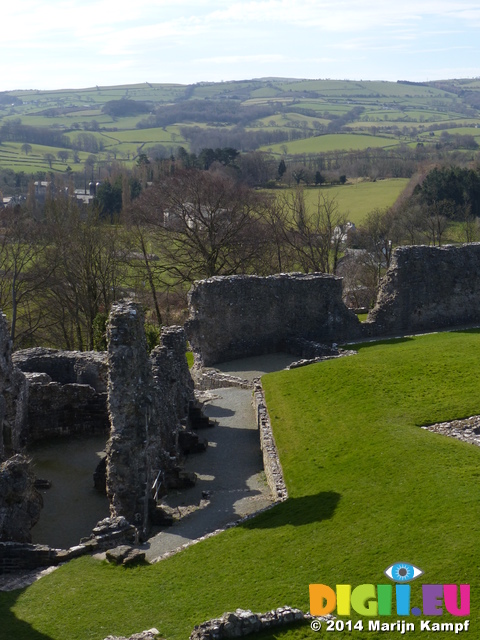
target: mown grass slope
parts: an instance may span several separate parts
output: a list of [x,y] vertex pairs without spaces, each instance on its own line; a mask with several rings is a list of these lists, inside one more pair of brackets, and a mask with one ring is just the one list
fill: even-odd
[[[267,399],[290,496],[288,500],[242,526],[197,545],[157,565],[124,570],[86,557],[72,562],[28,588],[11,594],[0,594],[1,638],[24,640],[100,640],[109,634],[127,635],[155,625],[168,640],[187,639],[194,624],[241,606],[261,612],[286,603],[308,610],[308,583],[340,584],[385,583],[384,569],[398,560],[411,562],[426,572],[412,584],[412,606],[422,606],[418,598],[422,583],[470,583],[472,587],[471,632],[477,638],[480,622],[478,596],[480,554],[477,543],[480,527],[480,449],[421,429],[420,425],[480,413],[478,373],[480,362],[480,335],[479,331],[438,334],[359,346],[358,355],[263,377]],[[262,638],[312,638],[309,626],[268,634]],[[408,637],[435,638],[438,633],[417,631]],[[386,634],[371,632],[367,638],[385,638]],[[365,638],[365,632],[352,632],[348,637]],[[345,634],[333,632],[328,637],[343,638]]]
[[[358,225],[362,223],[367,215],[376,208],[383,209],[392,206],[408,184],[409,180],[400,178],[380,180],[374,182],[366,181],[349,184],[341,185],[304,188],[305,199],[313,211],[318,204],[319,195],[336,201],[338,205],[338,211],[346,216],[347,220]],[[280,198],[283,192],[278,191]]]

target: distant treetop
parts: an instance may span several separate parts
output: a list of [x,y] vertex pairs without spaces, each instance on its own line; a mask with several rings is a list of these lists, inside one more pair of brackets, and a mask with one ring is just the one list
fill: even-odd
[[105,103],[102,109],[103,113],[116,117],[134,116],[151,112],[151,106],[147,103],[143,101],[138,101],[127,99],[122,99],[118,100],[113,100]]

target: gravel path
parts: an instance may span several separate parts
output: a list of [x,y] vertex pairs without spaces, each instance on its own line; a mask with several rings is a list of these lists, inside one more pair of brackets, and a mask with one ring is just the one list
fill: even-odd
[[[170,507],[178,507],[180,512],[194,505],[197,509],[177,522],[172,527],[164,528],[144,545],[147,559],[151,561],[182,546],[191,541],[212,532],[270,505],[274,501],[264,478],[262,457],[252,401],[252,390],[229,387],[212,391],[213,398],[205,407],[205,413],[218,423],[215,427],[198,433],[210,441],[206,452],[188,456],[186,470],[195,472],[198,478],[196,486],[168,497],[166,501]],[[292,356],[283,353],[255,358],[248,358],[217,366],[222,371],[248,380],[268,372],[282,369],[293,360]],[[202,499],[202,492],[209,492],[208,500]]]
[[[171,507],[179,507],[179,511],[193,505],[198,507],[196,511],[182,518],[171,527],[166,528],[149,540],[145,547],[147,551],[147,559],[152,560],[183,545],[188,542],[233,522],[246,515],[269,505],[273,501],[263,475],[263,464],[253,409],[251,402],[252,394],[250,390],[235,388],[215,389],[213,400],[205,406],[205,413],[219,423],[214,427],[198,433],[209,440],[206,452],[190,455],[186,463],[186,470],[197,473],[196,486],[168,496],[166,503]],[[208,492],[208,499],[202,499],[202,492]]]

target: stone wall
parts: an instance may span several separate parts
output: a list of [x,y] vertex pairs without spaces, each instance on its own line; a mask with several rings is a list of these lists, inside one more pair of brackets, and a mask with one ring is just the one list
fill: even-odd
[[15,352],[12,357],[13,362],[23,373],[46,373],[52,381],[61,384],[87,384],[100,393],[107,391],[108,370],[106,353],[93,351],[88,352],[66,351],[41,347],[21,350]]
[[109,635],[109,636],[103,640],[156,640],[158,637],[160,632],[155,628],[151,628],[153,629],[148,630],[138,633],[132,635],[127,638],[122,636],[123,637]]
[[183,327],[178,326],[162,327],[160,339],[160,345],[154,348],[150,355],[150,365],[152,369],[153,380],[159,417],[162,423],[163,446],[170,456],[178,457],[179,453],[178,437],[180,430],[180,425],[187,426],[190,412],[190,408],[195,399],[194,392],[194,385],[185,355],[187,347],[185,333]]
[[191,374],[197,391],[205,391],[229,387],[234,387],[248,389],[253,388],[253,384],[252,381],[224,373],[214,368],[201,367],[198,363],[192,367]]
[[34,479],[29,460],[22,455],[28,438],[27,427],[27,413],[28,385],[24,374],[12,362],[10,337],[5,316],[0,313],[0,541],[30,542],[31,538],[30,530],[37,521],[43,504],[41,496],[34,486]]
[[[28,444],[46,438],[79,434],[108,433],[109,424],[106,399],[107,393],[98,393],[88,384],[62,384],[55,382],[41,382],[29,381],[28,416]],[[25,375],[29,378],[29,374]]]
[[63,351],[39,347],[15,352],[12,357],[13,363],[23,372],[28,381],[27,430],[26,435],[27,444],[50,437],[107,432],[109,427],[107,404],[107,358],[105,352],[91,352]]
[[234,612],[225,613],[219,618],[210,620],[195,627],[189,640],[221,640],[259,634],[264,631],[287,627],[289,625],[298,624],[304,621],[312,621],[312,616],[308,613],[304,613],[298,609],[286,606],[261,614],[246,610],[238,609]]
[[81,556],[103,551],[124,543],[132,543],[135,539],[136,529],[123,518],[106,518],[98,523],[94,528],[90,537],[81,540],[79,544],[67,549],[53,548],[47,545],[40,545],[10,541],[0,541],[0,575],[35,569],[55,566]]
[[342,280],[333,275],[318,274],[281,274],[267,277],[245,276],[216,277],[196,282],[189,293],[190,316],[185,326],[196,361],[206,366],[233,359],[285,350],[290,339],[301,339],[322,343],[353,339],[361,335],[361,326],[355,314],[346,308],[342,300]]
[[[190,636],[190,640],[224,640],[258,634],[265,631],[286,627],[303,622],[309,622],[314,618],[308,613],[304,613],[300,610],[292,607],[284,606],[265,613],[254,613],[249,610],[238,609],[234,612],[226,612],[219,618],[213,619],[196,626]],[[161,633],[155,628],[127,637],[110,635],[103,640],[155,640]],[[327,618],[319,618],[323,621]]]
[[480,323],[480,242],[465,245],[437,247],[420,246],[400,247],[395,250],[390,267],[382,280],[377,302],[365,323],[360,323],[354,313],[346,308],[342,300],[341,278],[322,274],[281,274],[267,277],[251,276],[216,277],[196,282],[189,293],[190,315],[185,327],[199,368],[230,360],[280,351],[296,353],[303,344],[319,343],[328,345],[371,338],[442,329]]
[[110,502],[112,516],[124,516],[128,521],[137,523],[145,529],[155,507],[152,497],[154,484],[160,482],[168,486],[171,477],[181,473],[180,433],[186,431],[189,408],[194,401],[193,383],[190,376],[185,354],[186,350],[185,334],[181,327],[169,327],[161,332],[161,345],[148,354],[144,329],[144,315],[140,305],[127,301],[113,305],[108,324],[108,361],[109,367],[108,404],[111,429],[107,449],[107,492]]
[[266,404],[264,391],[260,379],[258,378],[254,380],[254,395],[253,400],[259,432],[260,442],[263,458],[264,469],[267,482],[274,497],[277,501],[285,501],[288,497],[288,492],[285,483],[281,465]]
[[373,335],[394,335],[412,332],[430,331],[445,328],[480,323],[480,243],[438,247],[420,246],[400,247],[395,250],[391,265],[382,281],[380,290],[375,307],[369,314],[365,329]]

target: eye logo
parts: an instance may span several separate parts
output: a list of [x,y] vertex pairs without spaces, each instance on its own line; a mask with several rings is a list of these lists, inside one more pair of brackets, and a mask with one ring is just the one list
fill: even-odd
[[418,577],[423,574],[423,571],[413,565],[406,563],[398,562],[389,566],[384,572],[387,577],[394,581],[398,583],[404,583],[412,581]]

